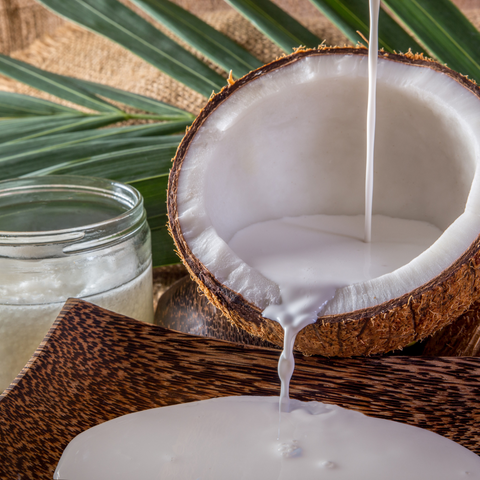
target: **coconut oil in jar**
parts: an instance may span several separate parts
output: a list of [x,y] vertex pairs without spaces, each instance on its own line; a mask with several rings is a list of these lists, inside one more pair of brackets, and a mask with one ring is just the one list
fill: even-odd
[[46,334],[68,298],[80,298],[118,313],[148,322],[153,322],[152,273],[150,234],[142,198],[138,191],[128,185],[97,178],[67,176],[49,176],[11,180],[0,183],[0,392],[6,388],[27,362]]

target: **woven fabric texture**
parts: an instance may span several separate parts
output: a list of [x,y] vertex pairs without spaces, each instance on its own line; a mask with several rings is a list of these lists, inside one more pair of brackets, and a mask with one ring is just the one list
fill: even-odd
[[[33,0],[0,0],[0,52],[50,71],[106,84],[162,100],[197,114],[205,102],[205,97],[180,84],[144,61],[112,42],[58,17]],[[198,15],[208,23],[232,38],[266,63],[281,55],[282,51],[222,0],[175,0],[178,4]],[[343,45],[351,42],[334,26],[307,0],[279,0],[275,2],[311,30],[328,45]],[[0,90],[31,94],[56,101],[60,100],[13,80],[0,76]],[[455,0],[476,25],[480,27],[480,0]],[[121,0],[143,16],[146,15],[126,0]],[[164,28],[150,19],[158,28],[167,33]]]
[[[0,52],[50,71],[110,85],[157,98],[197,114],[207,99],[165,75],[149,64],[112,42],[60,18],[49,12],[33,0],[0,0]],[[238,13],[222,0],[176,0],[180,5],[188,9],[253,53],[265,63],[284,53]],[[329,44],[346,44],[350,43],[341,33],[306,0],[282,0],[277,3]],[[58,101],[46,94],[7,78],[0,76],[0,90],[24,93]],[[146,15],[126,0],[122,0],[143,16]],[[163,27],[150,19],[161,31],[167,32]],[[177,39],[181,45],[186,45]]]

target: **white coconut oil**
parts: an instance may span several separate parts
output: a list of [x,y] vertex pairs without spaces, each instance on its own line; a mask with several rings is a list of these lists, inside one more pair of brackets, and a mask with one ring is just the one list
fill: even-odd
[[147,322],[153,322],[152,281],[150,235],[140,194],[131,187],[104,180],[81,177],[44,177],[0,182],[0,391],[6,388],[27,362],[46,334],[68,298],[80,298],[116,312]]
[[[21,370],[45,336],[63,307],[64,300],[56,302],[32,304],[12,305],[0,305],[0,390],[4,390]],[[130,317],[152,323],[153,304],[152,299],[152,269],[150,264],[140,275],[120,286],[96,295],[84,296],[80,294],[72,295],[72,297],[79,298],[107,309]],[[35,295],[37,301],[42,301],[42,295]],[[92,276],[96,269],[92,269]],[[57,277],[57,282],[61,279]],[[28,298],[25,294],[24,299]]]

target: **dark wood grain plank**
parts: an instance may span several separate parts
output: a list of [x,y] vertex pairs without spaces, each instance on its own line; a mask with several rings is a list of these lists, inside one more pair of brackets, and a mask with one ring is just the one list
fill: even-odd
[[[85,429],[121,415],[149,408],[228,395],[278,395],[279,383],[276,372],[278,350],[237,344],[179,333],[117,315],[83,302],[70,300],[67,304],[37,352],[10,389],[0,399],[0,479],[51,479],[62,451],[71,439]],[[327,359],[319,357],[300,358],[292,382],[291,395],[304,400],[320,400],[356,409],[368,414],[421,426],[446,435],[480,454],[480,434],[477,427],[480,416],[478,401],[480,390],[480,358],[457,358],[391,357],[355,359]]]

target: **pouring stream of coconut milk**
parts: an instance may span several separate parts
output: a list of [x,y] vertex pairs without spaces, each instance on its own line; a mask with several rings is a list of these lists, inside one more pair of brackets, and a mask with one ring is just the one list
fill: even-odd
[[278,321],[284,329],[284,348],[279,361],[278,371],[281,381],[280,411],[288,411],[289,385],[294,368],[293,348],[296,336],[301,329],[316,321],[318,315],[340,288],[382,276],[395,270],[411,261],[438,239],[442,232],[436,227],[425,222],[376,215],[372,226],[373,166],[375,126],[376,71],[378,52],[378,23],[380,0],[370,0],[371,21],[369,59],[369,84],[368,93],[365,201],[365,215],[352,216],[342,215],[312,215],[279,219],[253,224],[237,232],[229,243],[233,251],[248,264],[279,285],[282,298],[281,304],[269,305],[263,312],[264,317]]
[[374,154],[375,134],[376,112],[376,94],[377,74],[378,52],[378,24],[380,5],[380,0],[369,0],[370,14],[370,26],[369,41],[368,64],[368,96],[367,119],[366,159],[365,196],[365,242],[370,243],[372,239],[372,221],[373,199],[374,171]]

